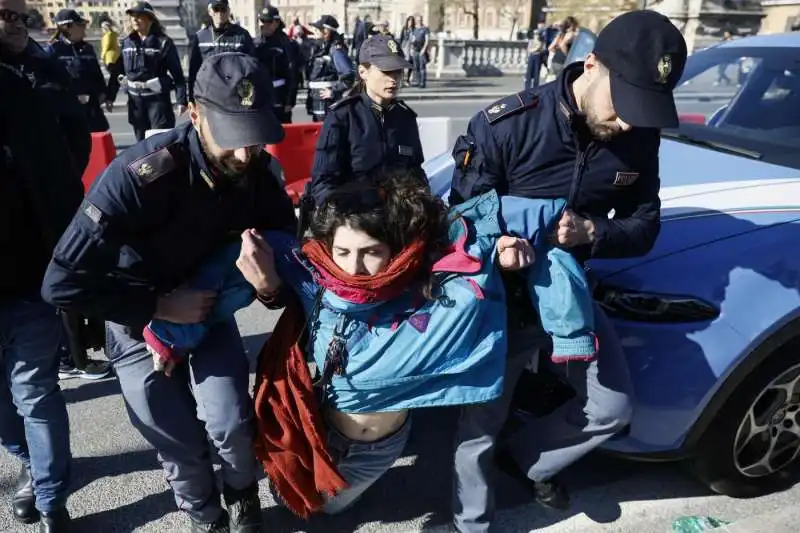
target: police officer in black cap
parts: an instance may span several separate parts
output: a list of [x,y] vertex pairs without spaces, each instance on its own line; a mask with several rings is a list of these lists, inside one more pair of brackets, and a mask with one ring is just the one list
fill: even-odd
[[311,59],[311,70],[309,76],[309,87],[307,103],[307,108],[314,122],[322,122],[327,114],[331,105],[342,98],[355,81],[355,72],[342,36],[338,33],[339,23],[332,15],[325,15],[311,25],[317,30],[319,42]]
[[353,94],[334,104],[324,121],[317,145],[311,179],[305,194],[319,206],[331,191],[349,180],[362,178],[379,166],[399,166],[420,168],[424,160],[416,113],[397,97],[402,81],[403,72],[412,66],[403,56],[398,43],[391,36],[377,35],[365,41],[359,52],[358,81],[354,87]]
[[295,104],[296,90],[295,62],[297,58],[286,34],[282,31],[283,23],[278,9],[272,6],[265,7],[259,16],[259,20],[261,24],[261,37],[256,47],[256,55],[260,61],[271,75],[274,91],[274,99],[275,113],[281,122],[287,124],[292,122],[292,110]]
[[85,41],[86,27],[89,22],[73,9],[61,9],[54,18],[57,28],[48,46],[48,52],[63,63],[72,80],[73,87],[84,111],[91,131],[101,132],[109,130],[109,124],[101,108],[101,103],[105,101],[106,85],[94,47],[89,43]]
[[128,96],[128,120],[133,127],[137,141],[143,140],[148,129],[167,129],[175,126],[175,117],[170,96],[171,89],[175,89],[178,116],[185,111],[187,100],[185,79],[177,49],[171,38],[166,35],[151,5],[147,2],[139,2],[125,12],[131,17],[132,32],[121,40],[121,54],[109,80],[109,88],[106,105],[110,111],[121,83],[125,84]]
[[[234,319],[214,325],[205,340],[187,360],[164,374],[155,365],[143,339],[143,327],[154,318],[185,324],[202,322],[213,305],[215,294],[184,286],[209,255],[232,239],[249,238],[248,228],[294,230],[297,225],[292,204],[270,167],[271,158],[262,146],[280,142],[285,133],[273,113],[271,79],[254,57],[230,51],[207,58],[198,74],[189,122],[137,144],[118,156],[96,181],[55,250],[41,290],[46,302],[107,320],[107,354],[114,367],[134,426],[158,452],[179,508],[190,515],[192,532],[260,533],[262,522],[252,442],[252,403],[248,393],[249,366]],[[222,462],[223,495],[228,511],[222,508],[208,445],[210,440]]]
[[[618,16],[602,30],[585,62],[567,66],[554,82],[501,99],[477,114],[470,122],[467,133],[459,138],[453,152],[455,166],[449,202],[453,205],[495,188],[500,194],[536,198],[568,197],[567,208],[558,222],[554,237],[557,244],[573,251],[579,258],[639,256],[650,251],[660,229],[659,129],[679,125],[672,92],[681,77],[688,54],[684,38],[668,18],[654,11],[633,11]],[[569,362],[569,368],[541,359],[555,373],[571,384],[577,394],[569,403],[545,417],[522,419],[498,445],[500,466],[530,482],[539,503],[562,510],[570,504],[567,492],[553,477],[625,427],[631,418],[631,385],[625,358],[611,325],[599,307],[594,310],[599,352],[593,360]],[[547,339],[534,314],[533,321],[510,311],[508,364],[503,397],[490,403],[462,408],[457,437],[454,524],[459,533],[491,532],[495,498],[492,485],[496,437],[506,418],[514,389],[524,368],[538,350],[547,350]]]
[[193,100],[193,89],[197,74],[204,59],[216,54],[226,52],[239,52],[255,56],[255,48],[253,40],[248,31],[240,26],[231,22],[230,17],[230,8],[228,0],[211,0],[208,4],[207,9],[211,25],[201,29],[191,37],[189,45],[189,67],[187,83],[189,100]]

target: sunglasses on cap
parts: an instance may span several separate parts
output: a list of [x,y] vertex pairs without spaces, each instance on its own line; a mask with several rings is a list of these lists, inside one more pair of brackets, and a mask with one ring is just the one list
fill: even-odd
[[20,23],[24,25],[28,23],[30,16],[26,13],[20,13],[13,11],[5,9],[0,9],[0,20],[9,24]]
[[328,208],[344,214],[351,214],[371,211],[384,205],[385,191],[373,185],[358,184],[358,186],[352,186],[337,190],[326,199],[324,205]]

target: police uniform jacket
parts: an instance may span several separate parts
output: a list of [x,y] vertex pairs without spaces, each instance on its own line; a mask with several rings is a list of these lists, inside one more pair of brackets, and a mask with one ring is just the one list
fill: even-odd
[[49,53],[62,63],[71,77],[72,86],[74,91],[82,101],[91,131],[107,131],[109,125],[100,107],[100,103],[104,101],[107,87],[93,46],[86,42],[72,43],[62,37],[49,44]]
[[[330,87],[334,94],[333,100],[339,100],[352,85],[355,80],[355,71],[348,55],[346,46],[338,40],[321,43],[316,47],[310,60],[311,66],[309,77],[310,82],[331,82]],[[314,89],[313,83],[310,88]]]
[[[6,236],[14,238],[9,232],[29,231],[36,242],[28,242],[26,253],[34,254],[35,247],[41,256],[38,274],[42,274],[52,251],[83,198],[82,173],[88,162],[91,148],[91,139],[83,112],[71,87],[71,81],[62,64],[51,56],[36,42],[30,40],[27,48],[20,56],[4,57],[0,52],[0,82],[3,98],[0,102],[0,182],[10,185],[13,180],[17,193],[12,199],[4,187],[0,187],[6,192],[0,200],[3,221],[0,225],[1,241],[6,241]],[[0,271],[11,260],[6,249]],[[30,217],[34,220],[20,220],[14,212]]]
[[329,192],[349,180],[362,178],[376,168],[382,166],[421,167],[424,160],[416,113],[401,100],[396,100],[386,108],[377,105],[363,92],[344,99],[333,105],[322,126],[315,154],[309,191],[319,206]]
[[[172,39],[165,34],[153,29],[143,40],[137,32],[133,32],[121,40],[121,54],[117,65],[112,70],[125,76],[129,82],[128,93],[134,96],[151,96],[156,94],[147,89],[131,87],[130,81],[136,84],[158,79],[161,86],[161,92],[157,94],[169,96],[169,91],[174,88],[176,92],[176,102],[180,105],[186,105],[187,101],[186,83],[177,49]],[[119,88],[119,82],[113,75],[109,81],[109,100],[114,101]]]
[[499,194],[535,198],[568,198],[568,205],[577,213],[592,220],[595,227],[595,237],[591,249],[576,250],[580,256],[607,257],[626,257],[642,255],[651,250],[660,229],[659,171],[658,162],[660,135],[659,130],[638,128],[618,135],[605,143],[592,138],[572,94],[571,84],[584,70],[581,62],[564,69],[556,80],[537,89],[521,92],[493,103],[471,119],[466,134],[459,137],[453,151],[455,166],[450,197],[451,206],[495,188]]
[[228,23],[221,31],[211,26],[199,30],[190,40],[188,83],[189,99],[193,100],[193,87],[197,74],[204,59],[215,54],[226,52],[239,52],[249,55],[255,55],[255,46],[252,38],[247,30],[236,24]]
[[116,158],[94,184],[57,246],[45,277],[42,293],[45,300],[57,306],[76,310],[87,316],[100,317],[136,328],[144,326],[154,315],[157,297],[185,283],[210,254],[232,240],[239,240],[242,231],[249,228],[295,231],[296,221],[291,201],[269,168],[271,157],[263,151],[242,180],[234,184],[218,179],[206,161],[197,132],[189,122],[135,145]]
[[296,81],[295,68],[296,57],[293,50],[290,46],[290,42],[284,31],[277,31],[270,36],[261,38],[256,47],[256,56],[270,74],[273,83],[275,100],[276,105],[286,106],[294,103],[293,96],[296,92],[295,85]]

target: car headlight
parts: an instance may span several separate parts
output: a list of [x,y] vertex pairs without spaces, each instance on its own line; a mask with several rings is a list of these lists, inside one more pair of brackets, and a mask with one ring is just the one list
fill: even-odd
[[601,284],[597,286],[594,296],[598,303],[610,317],[633,321],[663,323],[694,322],[712,320],[719,316],[719,310],[707,302],[695,297],[641,292]]

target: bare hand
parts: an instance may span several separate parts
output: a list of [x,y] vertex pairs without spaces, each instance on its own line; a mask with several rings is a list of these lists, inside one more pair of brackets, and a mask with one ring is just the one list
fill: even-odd
[[505,235],[498,238],[496,246],[498,264],[501,269],[511,271],[523,269],[533,264],[535,257],[535,253],[532,245],[528,240]]
[[154,318],[180,324],[191,324],[203,322],[213,307],[215,302],[216,295],[215,291],[199,290],[184,288],[180,288],[158,299],[156,312]]
[[245,278],[255,289],[260,294],[265,295],[277,290],[282,283],[276,271],[273,251],[265,239],[255,230],[250,229],[242,233],[242,248],[236,264]]
[[321,89],[319,95],[320,93],[320,98],[324,100],[328,100],[333,98],[333,93],[332,89],[328,88],[324,89]]
[[594,239],[594,226],[591,220],[581,217],[569,210],[565,210],[559,221],[556,232],[556,242],[561,245],[569,247],[578,246],[591,243]]
[[148,346],[147,347],[148,351],[150,352],[153,358],[154,371],[158,372],[163,371],[167,377],[171,377],[173,371],[177,364],[177,362],[173,359],[169,360],[165,363],[158,354],[158,353]]

